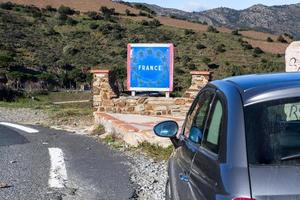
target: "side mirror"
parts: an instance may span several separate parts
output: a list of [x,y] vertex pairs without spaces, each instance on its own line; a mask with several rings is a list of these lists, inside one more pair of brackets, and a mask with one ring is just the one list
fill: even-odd
[[177,122],[173,121],[165,121],[158,124],[153,128],[154,132],[157,136],[163,137],[167,137],[172,138],[176,136],[178,132],[179,128]]
[[202,131],[198,128],[193,126],[190,131],[189,138],[192,142],[199,143],[201,142],[203,135]]

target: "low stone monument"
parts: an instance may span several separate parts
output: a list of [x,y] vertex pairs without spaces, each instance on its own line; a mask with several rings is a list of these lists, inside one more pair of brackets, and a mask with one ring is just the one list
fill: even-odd
[[291,43],[286,50],[285,61],[286,59],[286,72],[300,72],[300,41],[296,41]]

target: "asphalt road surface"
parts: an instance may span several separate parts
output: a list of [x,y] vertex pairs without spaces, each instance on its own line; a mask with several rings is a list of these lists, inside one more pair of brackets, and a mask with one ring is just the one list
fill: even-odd
[[108,149],[105,145],[98,143],[93,139],[86,136],[73,134],[62,131],[53,130],[41,127],[33,126],[28,128],[0,122],[0,200],[58,200],[62,199],[99,200],[129,199],[133,192],[129,179],[129,167],[125,158],[118,153]]

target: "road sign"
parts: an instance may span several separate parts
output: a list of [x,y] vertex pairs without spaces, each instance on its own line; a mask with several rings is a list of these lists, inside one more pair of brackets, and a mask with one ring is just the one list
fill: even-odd
[[294,42],[290,44],[286,50],[285,61],[286,59],[286,72],[300,72],[300,41],[296,42]]
[[162,91],[169,92],[173,90],[173,64],[174,60],[173,55],[173,44],[128,44],[127,72],[127,87],[129,91]]

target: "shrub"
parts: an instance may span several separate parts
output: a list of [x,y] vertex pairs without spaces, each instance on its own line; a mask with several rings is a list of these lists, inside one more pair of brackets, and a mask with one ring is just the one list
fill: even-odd
[[47,5],[46,7],[46,11],[51,12],[56,12],[57,10],[58,9],[51,7],[53,6]]
[[152,10],[146,6],[142,4],[135,4],[134,7],[138,9],[142,10],[149,13],[153,15],[156,15],[156,12]]
[[208,26],[207,31],[207,32],[218,33],[220,32],[216,29],[216,28],[212,26]]
[[60,24],[64,24],[68,18],[69,17],[65,14],[59,14],[58,19]]
[[226,52],[225,45],[223,44],[221,44],[216,47],[216,51],[220,53]]
[[146,20],[142,20],[141,23],[143,26],[149,26],[149,22]]
[[196,46],[197,49],[199,50],[207,48],[206,46],[200,43],[197,43]]
[[0,8],[8,10],[12,10],[12,9],[14,6],[14,4],[10,2],[4,2],[6,3],[1,3],[0,6]]
[[242,41],[241,46],[242,46],[244,50],[249,50],[253,49],[253,46],[246,41]]
[[95,20],[99,20],[103,19],[103,17],[99,15],[100,14],[94,11],[90,11],[92,12],[87,12],[87,15],[90,19]]
[[267,42],[273,42],[273,39],[270,37],[268,37],[267,40]]
[[149,22],[149,26],[157,27],[161,25],[160,21],[156,19],[153,20]]
[[115,15],[116,13],[114,8],[107,8],[106,6],[102,6],[100,9],[100,10],[103,14],[104,16],[109,17],[112,15]]
[[127,16],[136,16],[136,14],[132,13],[131,12],[128,8],[127,10],[126,8],[125,13]]
[[67,18],[66,23],[67,24],[71,26],[73,26],[77,24],[78,22],[72,18],[68,17],[70,18]]
[[95,23],[91,23],[89,26],[90,29],[94,30],[98,28],[99,26],[99,25]]
[[278,35],[277,41],[283,43],[287,43],[286,39],[281,35],[279,37]]
[[147,13],[141,11],[140,10],[139,15],[142,16],[146,17],[147,15]]
[[284,36],[287,37],[292,40],[294,39],[294,36],[293,35],[288,33],[284,33]]
[[58,9],[58,11],[60,14],[71,15],[75,14],[75,10],[74,10],[69,7],[68,7],[61,5]]
[[201,61],[207,65],[211,62],[211,59],[207,57],[205,57],[202,59],[203,60]]
[[191,35],[196,33],[191,29],[185,29],[184,32],[185,35]]
[[232,33],[232,35],[240,36],[241,34],[240,35],[239,30],[233,30]]
[[264,51],[258,47],[257,47],[255,48],[254,49],[254,54],[260,54],[264,53]]

